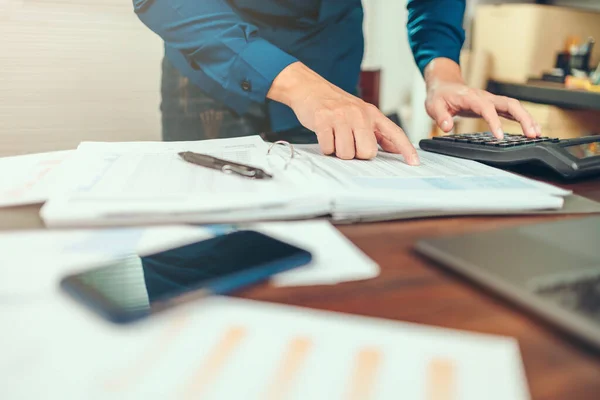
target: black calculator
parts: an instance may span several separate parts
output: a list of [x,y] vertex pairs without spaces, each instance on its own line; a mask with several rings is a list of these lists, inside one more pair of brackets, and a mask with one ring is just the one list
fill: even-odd
[[600,175],[600,136],[591,136],[574,139],[561,139],[545,137],[531,138],[518,134],[505,134],[504,139],[500,140],[496,138],[489,132],[457,134],[436,137],[421,140],[419,144],[422,150],[482,162],[499,168],[516,166],[522,164],[541,164],[553,170],[564,178],[571,179],[594,175]]

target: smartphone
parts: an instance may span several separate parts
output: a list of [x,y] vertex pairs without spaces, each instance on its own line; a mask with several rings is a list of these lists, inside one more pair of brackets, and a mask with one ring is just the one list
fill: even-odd
[[60,286],[70,295],[103,317],[115,323],[127,323],[139,320],[189,301],[215,294],[226,294],[265,280],[275,274],[311,263],[312,255],[307,251],[254,231],[244,230],[230,233],[147,256],[130,255],[113,263],[83,272],[67,276],[61,280]]

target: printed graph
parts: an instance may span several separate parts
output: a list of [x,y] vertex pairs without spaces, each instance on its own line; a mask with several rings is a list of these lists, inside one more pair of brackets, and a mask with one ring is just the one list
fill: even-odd
[[364,348],[358,352],[355,362],[354,371],[349,382],[348,383],[349,389],[347,397],[348,400],[359,400],[372,398],[375,387],[377,375],[381,366],[383,355],[379,349],[375,348]]
[[435,358],[429,362],[427,372],[427,400],[457,400],[456,389],[456,368],[454,363],[452,360]]
[[[247,399],[280,400],[290,398],[297,398],[294,391],[299,387],[300,379],[305,385],[316,365],[309,365],[309,358],[318,359],[321,367],[331,362],[336,368],[318,368],[318,374],[340,373],[340,364],[320,353],[328,349],[319,346],[319,336],[298,335],[286,338],[281,351],[271,364],[263,364],[263,360],[256,360],[256,367],[268,372],[260,383],[261,389],[256,393],[247,393]],[[210,392],[219,381],[238,382],[247,377],[241,376],[232,376],[228,366],[237,362],[243,355],[241,350],[248,346],[259,354],[262,349],[255,349],[256,343],[252,328],[241,324],[227,327],[221,331],[217,338],[203,354],[179,385],[180,389],[173,397],[184,400],[211,398]],[[344,379],[338,381],[343,385],[340,398],[346,400],[377,399],[382,377],[387,362],[393,361],[383,347],[359,345],[351,349],[350,363],[343,368]],[[169,352],[178,343],[180,332],[190,324],[186,316],[179,316],[158,335],[154,343],[127,367],[118,371],[116,377],[105,382],[105,389],[114,392],[126,392],[128,388],[143,381],[146,374],[161,361],[161,357]],[[457,367],[454,360],[442,357],[432,357],[424,363],[423,378],[414,384],[426,385],[420,391],[424,393],[423,400],[457,400]],[[402,390],[399,386],[398,398],[402,398]]]
[[182,314],[176,317],[161,333],[156,342],[143,351],[141,357],[135,360],[117,373],[114,377],[105,381],[104,388],[111,392],[116,392],[125,390],[133,383],[138,382],[143,379],[145,374],[159,362],[161,357],[169,351],[169,347],[173,345],[184,328],[189,321],[189,316]]
[[194,375],[192,380],[185,389],[183,397],[186,399],[197,399],[202,398],[203,390],[216,379],[218,379],[220,372],[227,362],[231,362],[231,358],[234,356],[234,352],[241,343],[242,339],[246,336],[246,328],[237,326],[226,331],[220,341],[203,362]]
[[288,347],[281,360],[276,370],[277,372],[268,386],[266,393],[263,397],[266,400],[277,400],[285,398],[291,389],[295,378],[301,369],[313,345],[311,338],[299,337],[291,340]]

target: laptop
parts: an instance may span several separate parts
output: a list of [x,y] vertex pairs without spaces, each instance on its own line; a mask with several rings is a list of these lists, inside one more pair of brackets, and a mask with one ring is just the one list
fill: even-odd
[[543,318],[585,341],[600,350],[600,217],[588,217],[521,226],[498,230],[423,240],[417,243],[416,248],[418,252],[462,274],[486,287],[527,308]]

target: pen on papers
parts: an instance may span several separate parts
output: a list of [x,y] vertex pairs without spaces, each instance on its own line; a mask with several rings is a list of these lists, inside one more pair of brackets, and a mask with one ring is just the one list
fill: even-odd
[[221,159],[208,155],[186,151],[178,153],[178,154],[183,160],[192,164],[218,170],[224,173],[230,174],[232,173],[244,177],[254,179],[269,179],[273,176],[259,168],[229,161]]

